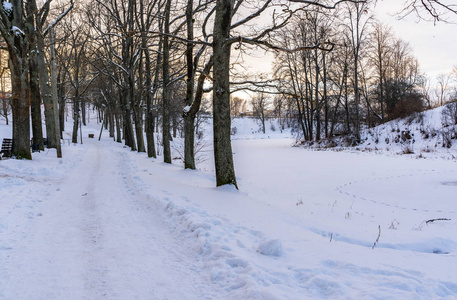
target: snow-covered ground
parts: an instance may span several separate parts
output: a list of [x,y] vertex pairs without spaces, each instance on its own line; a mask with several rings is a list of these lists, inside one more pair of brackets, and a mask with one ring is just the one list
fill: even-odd
[[[292,146],[295,140],[287,132],[273,131],[267,124],[267,134],[262,135],[252,120],[234,120],[237,133],[232,140],[239,190],[229,187],[216,188],[210,146],[203,148],[198,171],[183,170],[179,159],[168,165],[128,149],[112,141],[105,131],[101,141],[84,138],[83,145],[64,145],[62,159],[56,159],[53,150],[33,154],[33,161],[3,160],[0,165],[0,299],[457,299],[457,208],[456,203],[457,181],[456,162],[448,156],[443,160],[438,150],[427,159],[418,159],[416,155],[388,155],[375,151],[314,151]],[[98,133],[99,125],[92,121],[82,134]],[[0,137],[9,137],[10,129],[0,123]]]

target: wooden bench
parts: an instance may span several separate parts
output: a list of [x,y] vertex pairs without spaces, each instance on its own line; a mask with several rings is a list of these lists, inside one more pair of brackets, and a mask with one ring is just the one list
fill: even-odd
[[11,157],[12,155],[12,146],[13,140],[9,138],[4,138],[2,143],[2,147],[0,152],[2,157]]

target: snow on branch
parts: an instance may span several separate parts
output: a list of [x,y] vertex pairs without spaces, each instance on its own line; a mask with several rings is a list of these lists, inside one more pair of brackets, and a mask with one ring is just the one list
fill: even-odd
[[25,36],[25,34],[20,28],[16,26],[12,26],[12,29],[11,29],[14,35],[19,36]]
[[6,1],[3,1],[3,8],[4,12],[8,15],[12,15],[11,14],[13,10],[13,5],[10,3]]
[[296,3],[300,3],[318,6],[319,7],[327,9],[335,9],[339,4],[347,2],[358,3],[365,3],[368,1],[364,0],[340,0],[336,2],[332,5],[328,5],[318,2],[318,0],[287,0],[290,2]]
[[284,94],[283,92],[279,90],[279,81],[275,79],[271,79],[267,80],[254,81],[248,80],[237,82],[230,82],[231,87],[236,86],[233,88],[231,88],[231,93],[239,91],[245,91],[260,92],[273,95]]
[[328,52],[333,50],[333,49],[335,45],[334,43],[329,41],[313,45],[297,47],[298,48],[290,49],[286,48],[275,45],[267,41],[251,39],[243,37],[238,37],[232,40],[235,42],[244,43],[255,45],[257,46],[261,46],[277,51],[282,52],[293,53],[305,50],[312,50],[317,49]]

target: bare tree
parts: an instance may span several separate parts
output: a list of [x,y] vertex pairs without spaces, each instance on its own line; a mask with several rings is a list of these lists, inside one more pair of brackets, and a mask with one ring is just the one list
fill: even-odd
[[251,101],[252,106],[253,110],[253,115],[260,120],[262,132],[265,134],[266,133],[266,129],[265,125],[266,117],[267,104],[268,99],[264,93],[259,93],[253,97]]
[[406,0],[403,9],[399,14],[401,18],[411,14],[415,14],[417,16],[422,19],[428,19],[431,17],[434,22],[443,21],[447,21],[450,14],[457,14],[457,5],[448,1],[438,0]]
[[0,31],[5,41],[9,53],[12,87],[12,96],[11,103],[13,118],[13,145],[12,154],[19,159],[31,159],[30,144],[30,114],[31,92],[28,80],[29,64],[28,57],[29,43],[28,36],[31,32],[27,32],[27,23],[33,20],[31,16],[28,16],[25,10],[23,1],[14,1],[11,3],[7,1],[0,3]]
[[389,68],[392,63],[391,52],[391,47],[392,43],[393,35],[390,28],[385,25],[381,23],[376,23],[370,37],[371,39],[370,52],[370,58],[369,56],[370,63],[374,68],[376,76],[378,80],[378,100],[380,107],[380,112],[381,120],[384,119],[385,91],[385,83],[387,79],[387,73]]
[[243,107],[247,104],[244,103],[247,102],[243,99],[237,96],[232,96],[231,99],[231,115],[235,117],[240,116],[240,115],[243,111]]
[[362,49],[362,45],[366,37],[369,24],[371,18],[369,11],[370,2],[357,2],[346,4],[348,20],[347,28],[349,29],[349,38],[353,55],[353,61],[354,75],[353,79],[355,103],[355,134],[356,142],[360,142],[361,137],[360,134],[361,129],[360,118],[360,88],[359,83],[360,61],[360,57]]
[[[45,55],[45,41],[44,39],[50,31],[50,27],[44,27],[49,14],[51,1],[47,1],[39,11],[35,0],[28,1],[30,13],[36,13],[35,17],[34,36],[33,38],[36,42],[36,53],[32,53],[30,59],[33,60],[33,64],[37,66],[37,70],[39,75],[39,83],[45,110],[45,120],[47,136],[48,147],[52,148],[56,148],[58,153],[61,153],[60,144],[60,140],[61,136],[59,120],[55,115],[59,112],[55,111],[57,99],[54,98],[51,89],[51,81],[48,71],[51,67],[47,65]],[[73,7],[73,1],[71,1],[68,7],[64,7],[63,11],[56,17],[56,21],[52,22],[51,26],[54,26],[68,14]]]
[[70,64],[64,64],[69,81],[70,87],[69,92],[71,92],[73,100],[73,122],[72,143],[78,143],[78,132],[81,125],[84,125],[85,113],[85,102],[83,101],[84,95],[88,90],[94,75],[90,73],[90,69],[88,49],[89,38],[87,27],[85,30],[81,30],[84,22],[83,15],[75,11],[70,17],[63,22],[63,28],[68,35],[64,43],[61,47],[67,54],[66,58]]
[[449,86],[450,80],[450,74],[444,73],[442,73],[437,76],[437,84],[438,84],[437,88],[435,92],[439,106],[443,106],[446,103],[450,96],[450,90]]

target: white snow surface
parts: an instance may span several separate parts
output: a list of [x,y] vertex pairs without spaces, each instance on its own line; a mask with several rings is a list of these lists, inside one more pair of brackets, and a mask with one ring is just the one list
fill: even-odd
[[8,1],[3,1],[3,6],[4,10],[8,15],[11,14],[12,10],[13,10],[13,6],[12,3],[6,2]]
[[11,14],[13,11],[13,4],[5,1],[3,1],[3,9],[7,15],[11,15]]
[[[455,159],[443,158],[438,154],[421,160],[414,155],[387,155],[378,152],[346,151],[314,151],[292,146],[294,141],[288,132],[272,131],[270,125],[265,135],[258,132],[255,122],[245,119],[234,120],[239,134],[234,136],[233,148],[239,191],[232,187],[215,188],[214,169],[209,146],[197,171],[183,170],[181,160],[175,159],[172,165],[162,164],[162,157],[152,159],[112,141],[104,131],[101,141],[86,138],[88,133],[97,133],[101,127],[93,119],[83,131],[83,144],[70,145],[65,140],[62,159],[57,159],[54,149],[33,154],[33,161],[0,160],[0,299],[457,299],[457,208],[456,204],[457,178]],[[11,127],[0,122],[0,137],[11,137]]]
[[25,36],[25,34],[20,28],[16,26],[12,26],[12,32],[17,36],[21,36],[19,35]]

